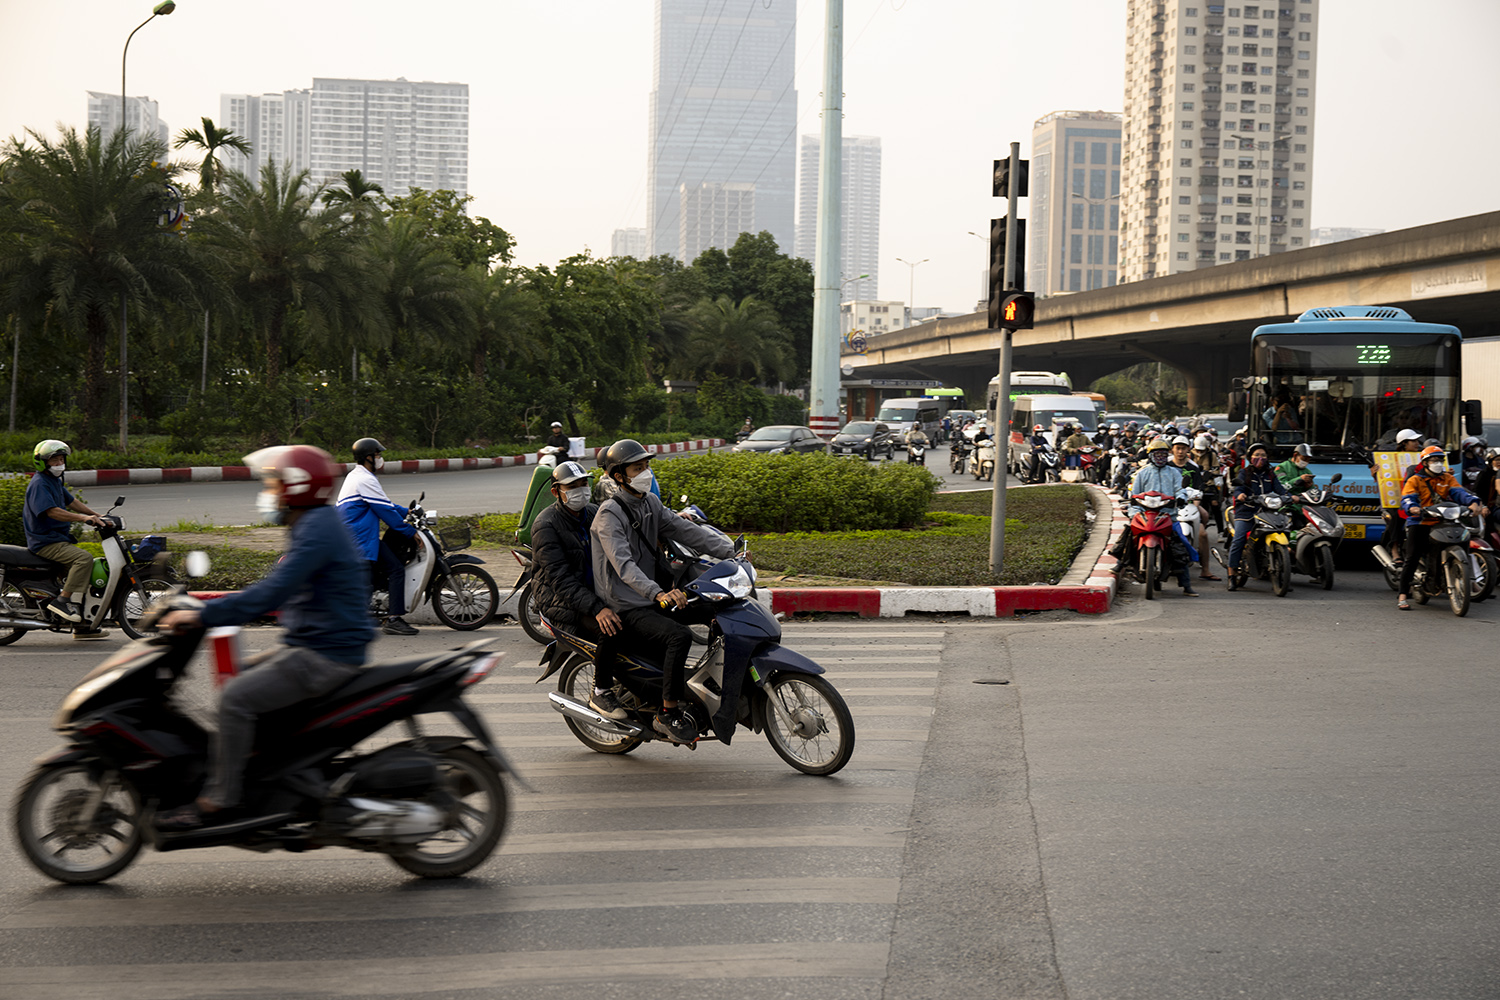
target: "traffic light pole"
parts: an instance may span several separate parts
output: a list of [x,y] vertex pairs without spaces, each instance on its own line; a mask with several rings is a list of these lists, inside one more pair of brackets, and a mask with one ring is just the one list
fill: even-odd
[[[999,365],[995,425],[990,429],[995,446],[995,463],[993,476],[992,521],[989,562],[991,574],[998,579],[1003,567],[1006,506],[1011,409],[1009,387],[1012,362],[1012,329],[1003,325]],[[1019,142],[1011,142],[1010,149],[1009,181],[1007,195],[1007,235],[1005,254],[1005,286],[1007,290],[1019,288],[1016,264],[1019,240],[1017,217],[1021,170]]]
[[840,376],[839,345],[842,209],[842,31],[843,0],[826,0],[825,64],[815,246],[815,278],[810,391],[809,396],[809,427],[826,440],[838,433]]

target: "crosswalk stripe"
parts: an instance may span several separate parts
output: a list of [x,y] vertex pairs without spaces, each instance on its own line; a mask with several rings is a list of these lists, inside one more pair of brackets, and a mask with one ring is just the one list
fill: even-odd
[[85,965],[66,967],[33,966],[6,970],[11,987],[28,1000],[156,1000],[165,995],[193,995],[207,983],[253,983],[257,995],[314,994],[332,997],[369,996],[414,996],[431,991],[438,983],[445,992],[472,990],[508,990],[522,984],[677,981],[712,979],[835,978],[879,979],[885,977],[890,945],[884,942],[794,942],[765,944],[737,941],[727,944],[662,947],[491,953],[342,960],[323,959],[275,962]]
[[799,644],[786,644],[787,648],[791,648],[799,652],[818,651],[837,651],[860,652],[890,650],[916,650],[933,651],[942,649],[942,643],[902,644],[851,644],[839,643],[827,645],[809,645]]
[[663,808],[690,804],[693,809],[760,805],[892,805],[910,807],[914,792],[909,788],[848,788],[826,782],[771,789],[743,789],[727,791],[684,790],[675,788],[655,791],[632,790],[619,792],[542,794],[517,796],[512,802],[513,812],[524,812]]

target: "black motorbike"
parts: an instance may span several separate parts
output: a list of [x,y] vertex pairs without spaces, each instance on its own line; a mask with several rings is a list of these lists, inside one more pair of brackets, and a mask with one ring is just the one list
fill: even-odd
[[1283,597],[1290,591],[1293,559],[1290,541],[1292,517],[1282,509],[1286,502],[1281,495],[1269,493],[1250,498],[1248,502],[1253,509],[1251,527],[1243,548],[1238,576],[1231,577],[1230,589],[1242,589],[1249,579],[1269,579],[1275,596]]
[[1459,617],[1467,616],[1474,593],[1470,543],[1481,531],[1476,515],[1456,503],[1441,501],[1436,504],[1416,509],[1406,530],[1413,531],[1421,521],[1434,520],[1439,522],[1428,529],[1428,543],[1413,576],[1411,597],[1424,606],[1431,598],[1447,596],[1453,614]]
[[1335,473],[1326,488],[1312,487],[1301,493],[1291,495],[1287,501],[1287,512],[1291,519],[1292,534],[1290,540],[1294,560],[1293,569],[1308,576],[1326,590],[1331,590],[1334,582],[1334,551],[1345,535],[1345,527],[1339,515],[1327,502],[1335,496],[1332,487],[1342,480],[1342,474]]
[[955,475],[961,474],[967,469],[969,457],[973,449],[973,443],[961,433],[957,433],[950,447],[950,472]]
[[[261,717],[245,778],[243,806],[219,822],[183,832],[162,832],[153,826],[155,814],[194,801],[206,779],[210,735],[181,705],[178,690],[204,634],[201,628],[159,635],[127,645],[95,668],[65,697],[53,723],[68,745],[40,760],[18,790],[12,819],[22,852],[40,872],[62,883],[89,884],[106,880],[130,865],[148,839],[159,852],[229,845],[262,852],[279,849],[297,853],[333,846],[386,854],[405,871],[432,878],[459,876],[488,859],[501,838],[509,810],[502,773],[510,769],[483,723],[463,700],[465,690],[488,675],[503,655],[485,651],[495,640],[480,640],[451,651],[413,655],[370,665],[338,689],[322,697]],[[403,724],[411,738],[369,753],[355,754],[352,747],[395,723]],[[418,715],[447,712],[466,731],[466,735],[424,735]],[[203,605],[191,596],[178,594],[160,599],[152,612]]]

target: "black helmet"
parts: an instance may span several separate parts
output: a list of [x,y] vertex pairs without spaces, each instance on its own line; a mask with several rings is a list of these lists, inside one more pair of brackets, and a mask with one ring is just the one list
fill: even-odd
[[371,437],[366,437],[358,440],[352,445],[353,455],[357,464],[362,464],[368,459],[380,454],[385,450],[378,440]]
[[590,475],[577,461],[564,461],[554,469],[551,476],[553,483],[560,486],[566,486],[578,481],[588,479]]
[[653,457],[638,441],[631,439],[621,439],[608,447],[601,458],[601,463],[607,475],[612,475],[617,471],[622,471],[630,464]]

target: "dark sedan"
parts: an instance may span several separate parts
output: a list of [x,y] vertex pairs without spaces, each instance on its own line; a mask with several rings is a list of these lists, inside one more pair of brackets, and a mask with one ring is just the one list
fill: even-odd
[[731,450],[735,452],[754,452],[772,454],[790,453],[823,452],[827,450],[828,445],[808,427],[792,425],[770,425],[755,429],[745,440],[736,443]]
[[829,450],[833,454],[855,454],[873,460],[882,456],[887,459],[892,458],[896,447],[896,436],[886,423],[873,421],[853,421],[848,424],[830,442]]

